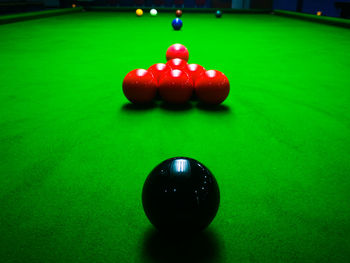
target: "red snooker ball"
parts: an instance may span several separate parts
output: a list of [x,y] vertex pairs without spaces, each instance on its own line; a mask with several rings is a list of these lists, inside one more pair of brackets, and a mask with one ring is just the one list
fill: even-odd
[[165,101],[169,103],[178,104],[182,104],[187,102],[190,98],[193,92],[193,83],[191,79],[187,73],[183,71],[175,69],[176,70],[171,70],[166,72],[159,82],[159,91],[161,98]]
[[136,69],[129,72],[125,77],[122,84],[123,92],[127,99],[131,102],[137,104],[142,104],[149,103],[155,98],[157,90],[157,81],[151,73],[144,69]]
[[167,61],[176,58],[180,58],[186,61],[188,61],[189,57],[189,53],[187,48],[184,45],[180,44],[173,44],[167,49],[166,56]]
[[157,84],[164,73],[165,72],[170,69],[166,64],[162,63],[157,63],[148,68],[148,71],[153,74],[153,75],[157,81]]
[[227,97],[229,93],[230,89],[230,85],[228,79],[222,72],[215,70],[208,70],[203,74],[199,76],[195,83],[195,92],[200,101],[206,104],[210,104],[217,105],[223,102]]
[[169,68],[173,70],[174,69],[187,70],[187,62],[184,60],[179,58],[176,58],[169,60],[166,64]]
[[195,84],[195,82],[199,76],[205,72],[205,68],[197,64],[189,64],[188,63],[186,72],[189,74]]

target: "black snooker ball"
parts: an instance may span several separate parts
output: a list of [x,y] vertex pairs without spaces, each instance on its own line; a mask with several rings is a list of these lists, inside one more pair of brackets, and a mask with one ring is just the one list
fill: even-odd
[[202,164],[194,159],[183,157],[175,157],[164,161],[155,167],[148,176],[144,184],[142,194],[142,202],[145,213],[152,224],[161,231],[179,233],[192,233],[200,231],[206,228],[213,220],[218,210],[220,201],[220,194],[218,185],[216,180],[212,173]]

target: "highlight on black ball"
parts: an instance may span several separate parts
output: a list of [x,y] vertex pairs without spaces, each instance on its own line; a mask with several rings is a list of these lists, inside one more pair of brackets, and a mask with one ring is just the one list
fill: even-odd
[[220,194],[217,182],[213,174],[201,163],[196,160],[185,157],[176,157],[165,160],[154,168],[148,176],[144,184],[142,194],[142,202],[145,213],[152,224],[158,229],[165,232],[184,233],[182,232],[191,233],[198,232],[208,227],[216,215],[219,207],[220,199]]

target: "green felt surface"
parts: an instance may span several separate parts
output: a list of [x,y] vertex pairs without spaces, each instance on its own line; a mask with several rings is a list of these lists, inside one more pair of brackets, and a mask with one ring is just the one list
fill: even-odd
[[[277,16],[224,14],[221,19],[214,18],[214,14],[183,14],[184,27],[180,32],[173,31],[170,25],[174,15],[169,13],[151,17],[147,13],[139,19],[132,13],[87,12],[2,25],[0,31],[0,262],[338,262],[350,262],[350,137],[350,89],[350,30]],[[152,168],[164,159],[175,156],[188,156],[203,162],[216,176],[221,192],[221,206],[215,220],[203,235],[192,240],[185,237],[178,243],[162,239],[153,231],[142,210],[141,193],[144,180]],[[231,93],[222,106],[214,110],[200,108],[194,103],[189,107],[175,110],[161,104],[141,111],[131,106],[122,94],[121,83],[127,72],[136,68],[147,68],[154,63],[164,62],[166,48],[176,42],[185,44],[190,52],[190,62],[223,71],[231,82]]]

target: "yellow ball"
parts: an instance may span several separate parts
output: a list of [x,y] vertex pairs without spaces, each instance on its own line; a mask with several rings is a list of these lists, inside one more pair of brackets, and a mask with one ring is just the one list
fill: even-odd
[[143,10],[141,9],[137,9],[136,12],[137,17],[138,16],[142,16],[143,14]]

